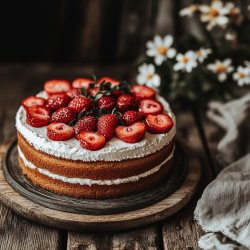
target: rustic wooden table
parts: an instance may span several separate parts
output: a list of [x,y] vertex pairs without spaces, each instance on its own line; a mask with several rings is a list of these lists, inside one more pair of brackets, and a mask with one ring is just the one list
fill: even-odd
[[[212,157],[215,147],[215,138],[219,135],[219,131],[196,109],[187,107],[183,110],[178,110],[174,105],[174,110],[177,115],[178,133],[179,138],[184,141],[197,155],[201,161],[203,174],[201,184],[199,190],[188,205],[176,214],[169,218],[161,222],[144,227],[126,231],[116,232],[90,233],[66,231],[40,225],[31,222],[15,214],[3,204],[0,204],[0,249],[84,249],[168,249],[198,249],[197,241],[203,233],[202,229],[196,223],[193,218],[193,213],[196,203],[204,188],[215,176],[217,171],[216,164]],[[0,65],[0,142],[5,141],[16,135],[14,116],[21,101],[26,96],[37,93],[42,87],[45,80],[53,78],[63,78],[71,80],[76,77],[86,74],[109,75],[123,79],[128,78],[131,66],[125,65],[110,67],[73,66],[42,64],[17,64],[13,65]]]

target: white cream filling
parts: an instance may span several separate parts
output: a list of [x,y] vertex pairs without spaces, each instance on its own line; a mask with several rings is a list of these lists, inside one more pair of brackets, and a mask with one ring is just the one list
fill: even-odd
[[[171,142],[176,133],[176,122],[175,117],[170,108],[168,103],[161,97],[156,98],[163,104],[165,112],[171,116],[174,122],[173,128],[167,134],[154,134],[146,133],[145,138],[140,142],[133,144],[129,144],[122,141],[115,137],[108,141],[104,148],[97,151],[91,151],[81,148],[79,141],[73,138],[67,141],[52,141],[47,136],[47,126],[36,128],[29,126],[26,122],[26,112],[23,107],[20,107],[16,116],[16,128],[28,142],[31,145],[36,149],[51,155],[61,158],[73,160],[80,160],[88,162],[93,161],[121,161],[127,159],[133,159],[143,157],[158,151]],[[44,97],[44,92],[38,94]]]
[[26,167],[27,167],[34,170],[35,169],[39,171],[42,174],[54,179],[62,181],[67,183],[85,185],[91,186],[92,185],[118,185],[123,183],[134,182],[135,182],[142,178],[146,177],[155,173],[159,171],[162,166],[171,159],[172,159],[174,152],[174,148],[171,153],[162,163],[155,167],[141,174],[124,178],[109,180],[96,180],[81,178],[71,178],[63,176],[58,175],[50,172],[47,170],[40,168],[36,167],[34,164],[27,160],[20,148],[18,147],[19,156],[20,156],[24,163]]

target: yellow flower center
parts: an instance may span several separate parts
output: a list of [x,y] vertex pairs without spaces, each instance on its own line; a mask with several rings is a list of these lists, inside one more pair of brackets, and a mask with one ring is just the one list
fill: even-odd
[[167,52],[168,49],[166,47],[160,46],[162,47],[158,47],[157,50],[157,51],[160,55],[165,56]]
[[152,73],[148,73],[146,76],[147,80],[151,80],[153,78],[153,74]]
[[244,78],[246,76],[243,72],[239,72],[239,78]]
[[218,74],[223,73],[226,71],[225,66],[222,64],[221,64],[217,66],[216,71]]
[[181,59],[181,62],[185,64],[188,62],[188,58],[185,56],[184,55]]
[[212,7],[211,7],[209,11],[210,16],[215,17],[217,17],[219,14],[218,10]]

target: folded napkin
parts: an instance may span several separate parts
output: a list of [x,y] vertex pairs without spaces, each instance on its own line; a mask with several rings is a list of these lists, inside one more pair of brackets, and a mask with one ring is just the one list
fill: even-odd
[[194,214],[195,218],[204,230],[208,233],[201,237],[198,243],[200,248],[207,250],[217,249],[222,250],[250,249],[250,93],[241,98],[224,104],[217,102],[212,102],[209,106],[208,117],[216,123],[220,127],[225,130],[225,134],[218,144],[218,150],[217,159],[224,168],[218,176],[205,189],[201,198],[198,202]]

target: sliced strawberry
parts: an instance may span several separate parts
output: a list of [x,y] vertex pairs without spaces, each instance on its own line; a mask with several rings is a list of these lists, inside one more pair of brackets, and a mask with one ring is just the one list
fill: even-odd
[[80,89],[77,89],[73,88],[69,90],[68,90],[66,94],[72,99],[75,97],[79,96],[81,93]]
[[152,99],[154,98],[156,94],[154,90],[152,88],[142,85],[134,85],[131,90],[132,94],[135,95],[136,98],[141,99]]
[[46,107],[52,110],[56,110],[60,108],[68,105],[70,101],[71,100],[69,96],[64,93],[60,93],[62,94],[54,94],[49,96],[48,98]]
[[68,107],[63,107],[61,108],[55,112],[54,113],[52,116],[52,122],[57,122],[61,123],[70,124],[72,120],[73,121],[76,117],[76,114],[74,110]]
[[100,149],[104,147],[106,142],[105,139],[106,138],[102,135],[97,134],[92,132],[88,132],[84,131],[86,132],[81,132],[78,136],[78,138],[82,147],[89,150],[95,151]]
[[89,84],[93,82],[94,81],[88,78],[77,78],[79,79],[75,79],[72,83],[72,87],[78,89],[83,88],[83,87],[87,89],[89,86]]
[[98,134],[105,136],[106,140],[108,140],[113,136],[115,132],[115,128],[116,128],[118,124],[118,120],[116,116],[112,114],[106,114],[108,115],[104,115],[99,118],[97,126],[98,130]]
[[44,83],[44,89],[49,95],[52,94],[64,93],[68,91],[71,87],[69,82],[65,80],[50,80]]
[[91,109],[92,107],[92,101],[88,98],[84,96],[78,96],[76,97],[70,102],[68,106],[74,110],[75,112],[80,113],[82,111],[87,111]]
[[88,88],[88,94],[93,97],[96,96],[96,95],[99,91],[99,87],[96,87],[92,88]]
[[123,114],[122,118],[123,122],[126,126],[129,126],[137,122],[141,121],[141,116],[138,112],[134,111],[127,111]]
[[166,133],[172,128],[174,124],[172,119],[169,115],[165,114],[160,114],[156,115],[148,115],[145,121],[147,126],[147,130],[151,133],[157,134],[162,133]]
[[113,97],[107,96],[102,96],[97,102],[99,109],[104,109],[108,111],[111,111],[115,106],[115,101]]
[[129,111],[127,110],[132,110],[136,109],[137,105],[137,101],[136,101],[135,97],[129,94],[124,94],[120,96],[119,96],[116,101],[118,109],[122,112]]
[[67,125],[64,123],[51,123],[47,128],[47,135],[51,140],[58,141],[63,141],[71,139],[74,135],[74,130],[71,126]]
[[44,107],[46,104],[46,100],[43,98],[38,97],[34,96],[32,96],[25,98],[22,102],[22,106],[26,109],[30,107]]
[[93,132],[97,130],[97,120],[98,122],[97,118],[96,118],[92,116],[86,116],[84,117],[79,120],[78,121],[74,127],[75,134],[78,134],[83,131],[91,131]]
[[121,140],[128,143],[136,143],[142,140],[145,136],[146,129],[146,125],[142,122],[137,122],[132,125],[127,127],[125,126],[118,126],[115,131],[116,131],[116,136]]
[[159,114],[163,112],[163,108],[161,103],[155,100],[149,99],[143,99],[145,100],[141,100],[139,107],[139,112],[140,112],[145,116],[149,115],[150,114],[155,115]]
[[97,82],[97,84],[101,84],[103,82],[110,82],[112,87],[115,86],[119,85],[121,83],[117,80],[109,77],[101,77],[103,78],[99,78]]
[[27,108],[26,120],[27,124],[33,127],[41,127],[46,125],[49,124],[50,120],[50,112],[47,108],[41,107],[31,107]]

